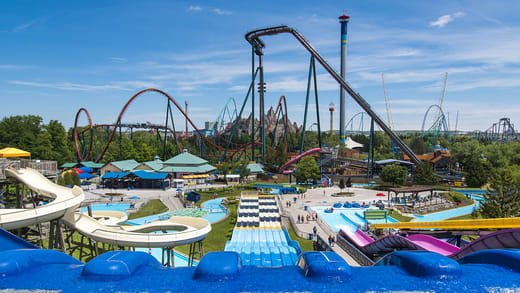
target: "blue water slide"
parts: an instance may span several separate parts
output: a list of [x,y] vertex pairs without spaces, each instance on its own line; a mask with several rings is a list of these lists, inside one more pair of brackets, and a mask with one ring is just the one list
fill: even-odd
[[281,250],[277,247],[272,246],[274,247],[269,247],[270,253],[271,254],[272,266],[282,266],[283,264],[281,255],[280,251]]
[[240,252],[240,257],[243,265],[250,265],[251,263],[251,247],[241,247],[240,250],[236,250],[239,252]]
[[272,266],[271,254],[269,248],[265,246],[262,246],[261,248],[261,252],[262,266]]
[[257,266],[261,266],[262,264],[262,260],[260,247],[258,246],[254,246],[252,247],[251,248],[251,265]]

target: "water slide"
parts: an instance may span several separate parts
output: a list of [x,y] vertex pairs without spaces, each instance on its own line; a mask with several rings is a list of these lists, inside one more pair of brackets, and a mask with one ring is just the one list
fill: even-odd
[[[211,225],[207,220],[199,218],[185,217],[172,217],[168,220],[164,221],[156,221],[146,224],[135,226],[127,226],[109,227],[104,225],[95,219],[83,213],[74,212],[76,213],[67,213],[64,218],[64,222],[75,229],[80,233],[89,238],[105,243],[122,246],[141,247],[151,248],[160,247],[172,247],[192,243],[204,239],[211,230]],[[158,234],[150,233],[157,231],[177,231],[172,233],[162,233]]]
[[438,253],[442,255],[447,256],[453,259],[459,259],[473,252],[488,249],[520,248],[520,229],[500,230],[481,237],[473,241],[464,247],[460,248],[443,241],[427,235],[418,234],[405,237],[398,235],[389,235],[376,240],[373,239],[368,235],[359,229],[354,232],[348,232],[342,229],[341,232],[353,243],[367,254],[375,254],[391,252],[397,249],[420,250],[425,250]]
[[282,166],[280,168],[279,172],[282,173],[286,168],[292,164],[293,164],[297,163],[300,159],[304,157],[320,151],[322,149],[320,148],[314,148],[304,152],[296,157],[290,160]]
[[9,230],[25,227],[53,220],[64,216],[67,211],[77,208],[85,198],[81,188],[76,186],[72,189],[55,184],[34,169],[28,168],[18,170],[11,168],[5,170],[7,176],[12,177],[23,183],[31,189],[42,195],[52,198],[53,200],[47,204],[33,208],[11,209],[0,209],[0,227],[4,229]]
[[[211,230],[211,226],[208,220],[189,217],[172,217],[166,221],[157,221],[137,226],[126,226],[110,227],[104,224],[113,225],[123,220],[124,216],[117,212],[95,212],[92,217],[82,213],[74,211],[84,199],[84,195],[80,187],[68,188],[55,184],[33,169],[28,168],[19,170],[11,169],[6,170],[7,175],[21,181],[31,189],[54,199],[48,204],[31,209],[0,209],[0,227],[6,229],[14,229],[48,221],[62,217],[65,223],[85,236],[98,241],[115,245],[137,247],[172,247],[195,242],[204,239]],[[166,231],[176,231],[172,233],[163,233]],[[102,219],[101,223],[95,218]],[[150,232],[164,232],[155,234]]]
[[303,46],[323,67],[339,84],[358,104],[380,127],[399,147],[410,159],[415,164],[419,164],[420,161],[413,151],[402,141],[400,137],[387,126],[382,118],[378,116],[376,112],[371,107],[368,102],[352,89],[347,83],[325,60],[309,42],[305,37],[293,28],[286,26],[278,26],[274,27],[269,27],[256,30],[250,32],[245,35],[246,40],[252,45],[257,55],[263,54],[262,51],[265,46],[264,42],[259,37],[284,33],[292,34]]

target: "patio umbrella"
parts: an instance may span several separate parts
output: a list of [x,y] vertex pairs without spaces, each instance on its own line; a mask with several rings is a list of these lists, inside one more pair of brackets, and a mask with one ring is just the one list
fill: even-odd
[[375,184],[377,182],[373,181],[368,182],[371,184]]
[[77,172],[75,173],[82,174],[83,172],[84,171],[77,168],[71,168],[75,171]]
[[16,148],[12,148],[8,147],[0,150],[0,157],[27,157],[31,156],[30,152],[24,151]]
[[377,193],[376,196],[387,196],[385,194],[381,193]]

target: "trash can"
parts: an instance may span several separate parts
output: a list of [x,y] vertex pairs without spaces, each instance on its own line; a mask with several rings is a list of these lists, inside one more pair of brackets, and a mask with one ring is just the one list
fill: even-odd
[[308,206],[304,206],[304,210],[307,211],[308,210]]
[[313,240],[313,234],[309,233],[308,236],[309,234],[308,238],[309,240]]

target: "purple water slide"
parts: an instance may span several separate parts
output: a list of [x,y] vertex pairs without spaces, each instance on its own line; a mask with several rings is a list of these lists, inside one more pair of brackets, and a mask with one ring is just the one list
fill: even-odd
[[497,231],[481,237],[473,241],[461,249],[458,247],[443,241],[427,235],[417,234],[405,238],[399,235],[389,235],[376,240],[373,240],[369,235],[358,229],[354,233],[341,230],[342,234],[363,251],[368,254],[376,254],[390,252],[395,249],[426,250],[438,253],[447,256],[456,260],[461,258],[473,252],[488,249],[495,249],[520,248],[520,229],[510,229]]
[[488,249],[497,249],[520,248],[520,229],[508,229],[506,230],[501,230],[488,234],[477,239],[468,244],[452,255],[450,257],[457,260],[473,252]]
[[296,157],[290,160],[281,167],[280,168],[279,172],[282,173],[286,168],[292,164],[297,163],[301,158],[312,154],[320,151],[322,149],[320,148],[314,148],[304,152]]
[[439,253],[445,255],[449,255],[457,251],[459,248],[430,236],[424,235],[418,235],[422,237],[409,238],[413,236],[407,238],[397,235],[389,235],[376,240],[374,240],[368,235],[359,229],[354,232],[354,233],[341,230],[346,237],[359,248],[367,254],[376,254],[390,252],[396,249],[421,250],[427,250]]
[[421,234],[414,234],[416,235],[411,235],[406,238],[408,240],[423,248],[426,250],[438,253],[447,256],[451,255],[455,253],[460,250],[460,248],[446,242],[430,236]]

